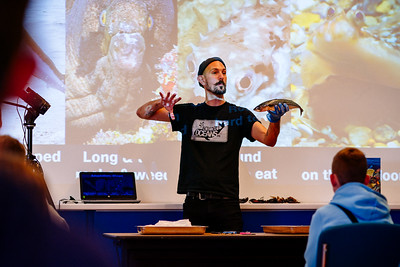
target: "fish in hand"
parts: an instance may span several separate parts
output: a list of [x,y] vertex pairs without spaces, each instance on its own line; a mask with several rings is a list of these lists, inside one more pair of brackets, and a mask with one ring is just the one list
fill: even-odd
[[278,105],[279,103],[283,104],[285,103],[289,106],[289,110],[296,108],[299,108],[300,110],[300,115],[302,115],[303,111],[302,107],[300,105],[293,101],[288,99],[271,99],[273,100],[268,100],[258,105],[253,109],[258,112],[270,111],[274,111],[275,109],[275,105]]

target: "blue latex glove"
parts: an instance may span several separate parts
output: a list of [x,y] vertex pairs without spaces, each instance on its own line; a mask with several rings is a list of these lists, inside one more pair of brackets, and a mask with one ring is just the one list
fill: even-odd
[[268,120],[272,123],[275,123],[280,121],[281,116],[283,116],[288,110],[289,112],[289,107],[285,102],[284,104],[280,103],[279,104],[274,106],[275,110],[273,111],[268,111],[268,113],[266,116]]

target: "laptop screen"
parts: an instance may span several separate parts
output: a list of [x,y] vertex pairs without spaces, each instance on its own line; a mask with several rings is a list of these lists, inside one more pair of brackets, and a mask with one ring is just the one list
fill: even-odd
[[85,201],[86,200],[137,200],[135,181],[135,177],[133,172],[80,172],[80,178],[81,200]]

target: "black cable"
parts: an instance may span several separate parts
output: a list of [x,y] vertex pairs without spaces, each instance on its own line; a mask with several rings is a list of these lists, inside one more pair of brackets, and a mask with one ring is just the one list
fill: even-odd
[[21,126],[23,133],[23,138],[22,142],[25,147],[26,151],[27,149],[26,131],[26,126],[25,126],[22,118],[18,108],[20,107],[25,109],[24,114],[24,118],[28,109],[28,105],[25,106],[21,105],[18,103],[20,98],[18,97],[16,101],[17,102],[16,111],[20,120]]
[[58,203],[58,210],[60,210],[60,205],[61,201],[64,201],[64,204],[67,203],[68,199],[64,198],[62,199],[60,199]]

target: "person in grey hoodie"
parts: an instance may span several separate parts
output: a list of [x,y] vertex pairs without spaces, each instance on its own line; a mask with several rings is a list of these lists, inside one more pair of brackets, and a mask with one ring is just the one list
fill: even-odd
[[304,256],[306,262],[305,266],[312,267],[316,266],[317,254],[317,245],[320,233],[327,228],[333,226],[347,224],[354,222],[370,222],[393,223],[390,213],[390,209],[386,199],[383,195],[373,190],[367,186],[369,182],[369,176],[366,174],[367,170],[367,161],[363,152],[355,148],[344,148],[337,153],[333,159],[332,166],[332,172],[330,178],[334,193],[333,197],[329,204],[318,209],[313,215],[311,221],[307,246]]

